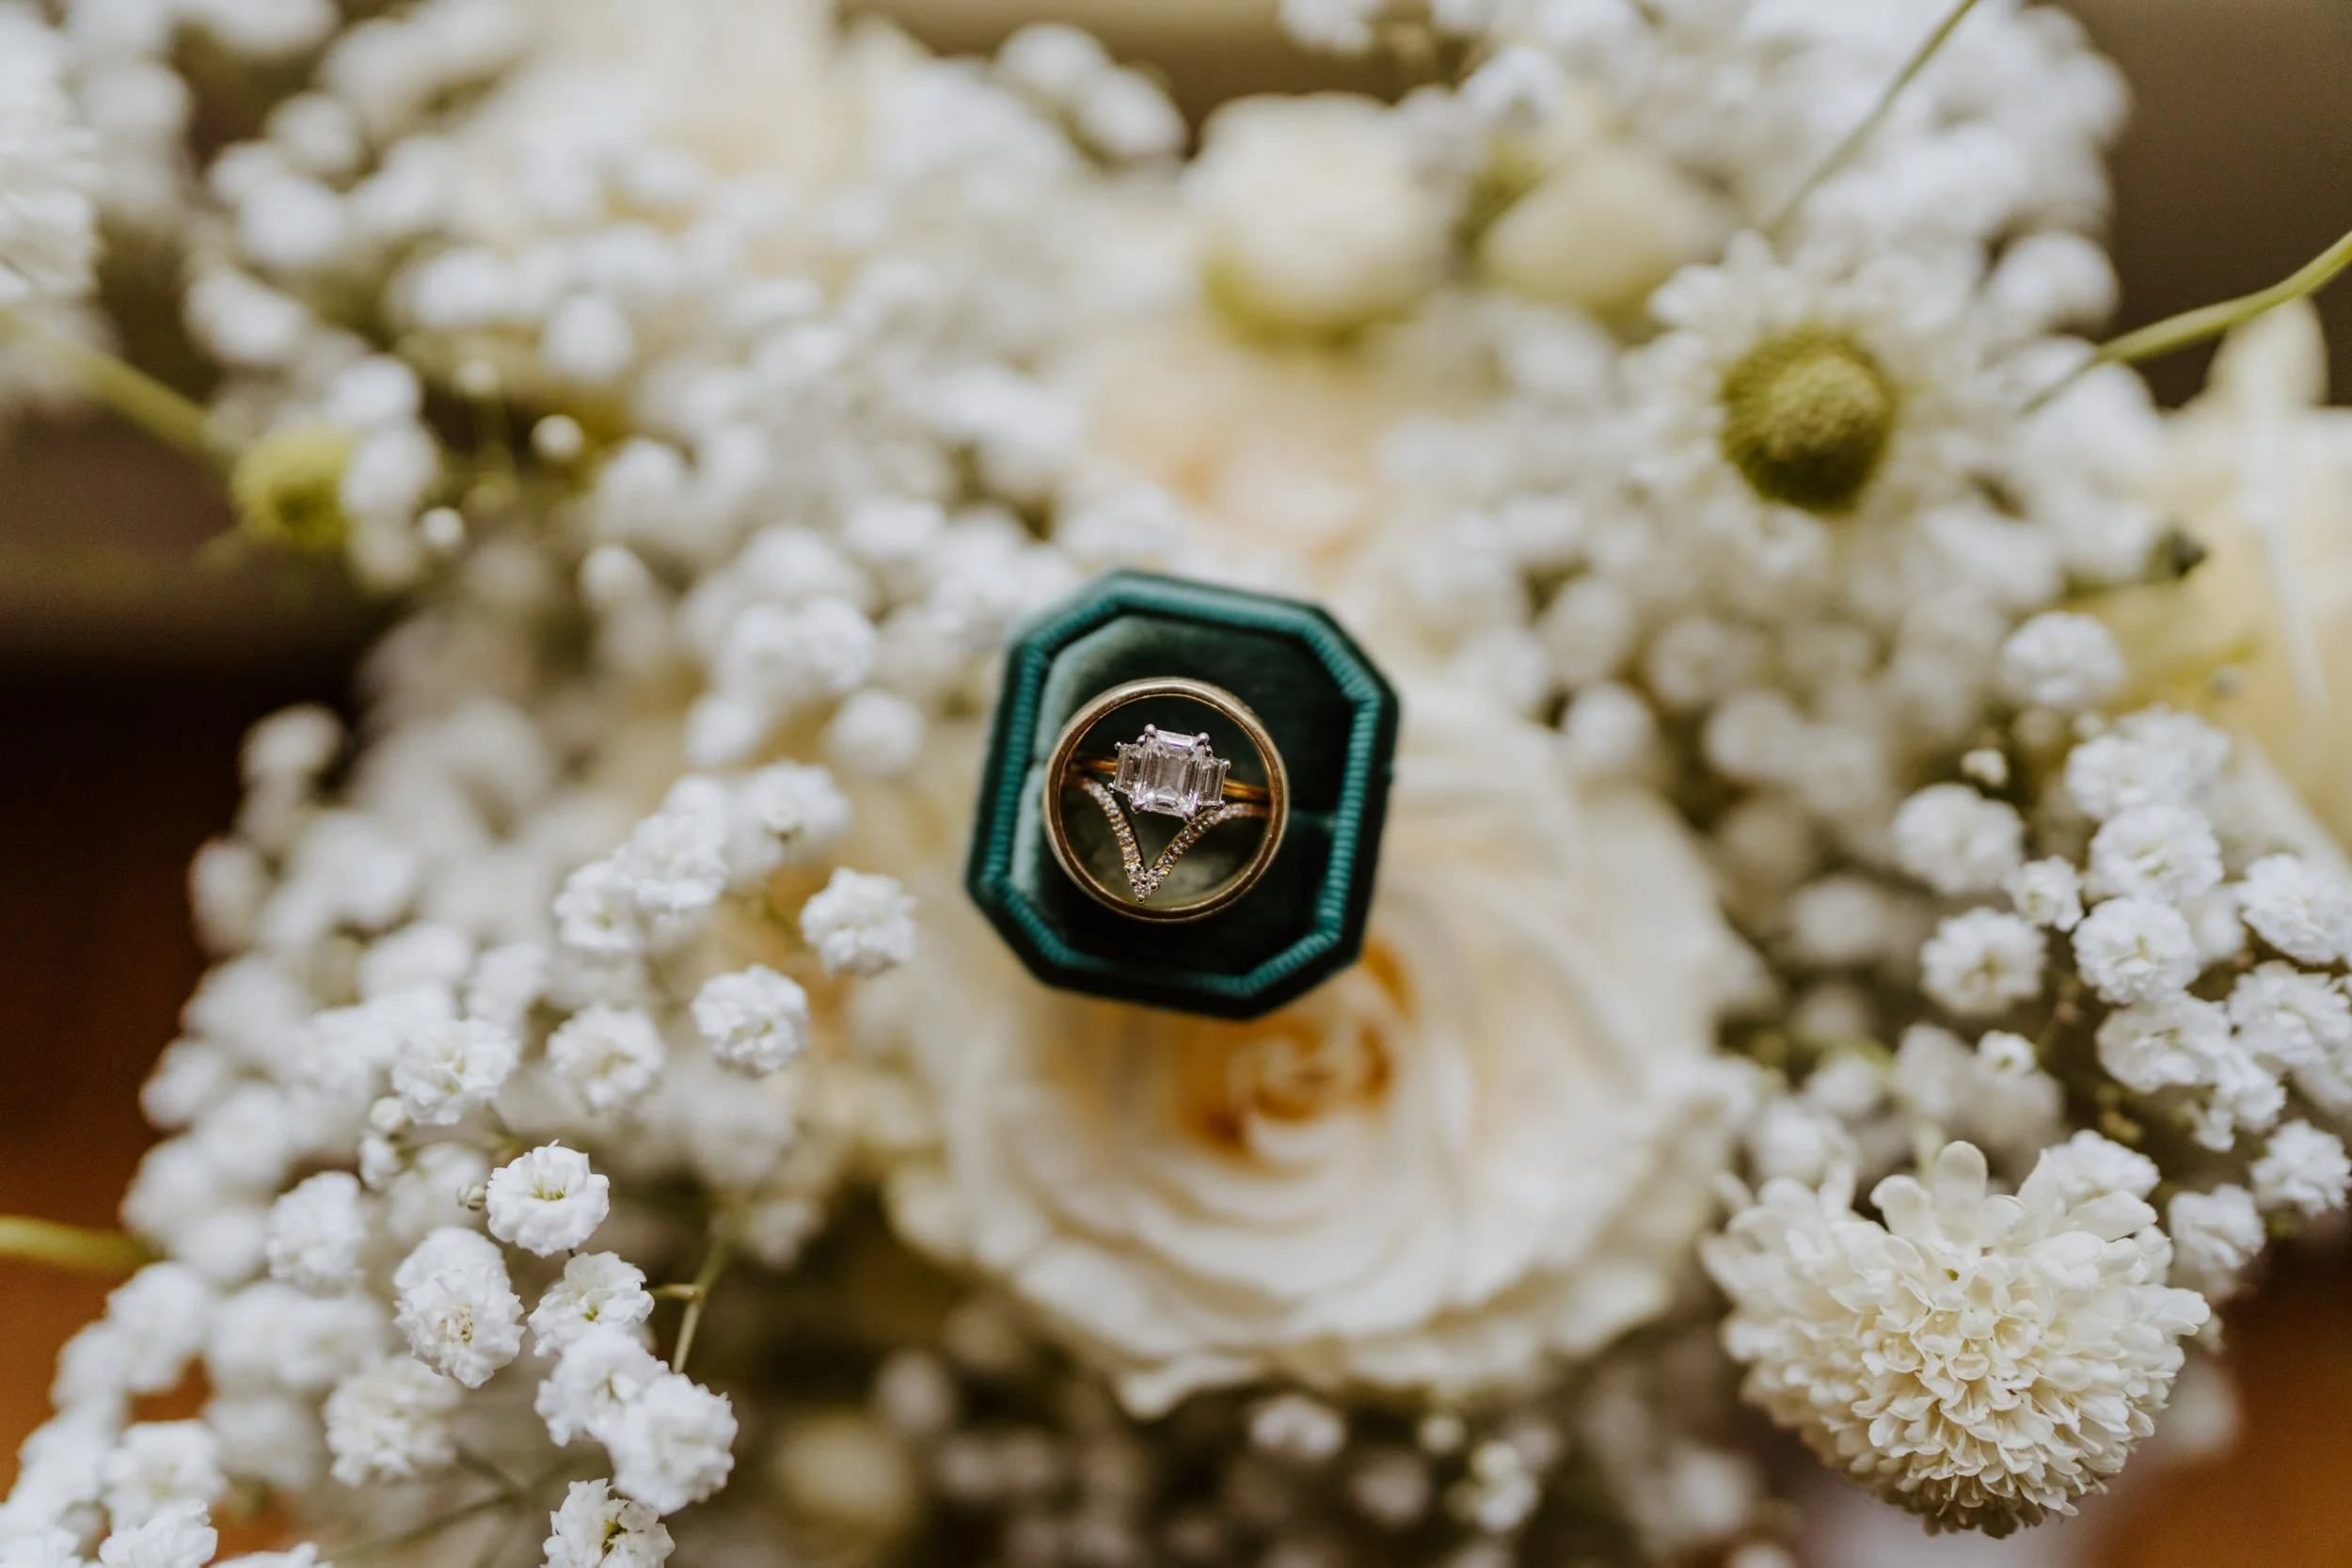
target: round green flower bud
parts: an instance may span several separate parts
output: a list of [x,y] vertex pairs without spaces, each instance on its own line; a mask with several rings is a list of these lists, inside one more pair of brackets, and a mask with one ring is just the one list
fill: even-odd
[[1829,329],[1807,327],[1767,341],[1749,352],[1726,372],[1722,390],[1724,417],[1721,437],[1723,453],[1760,497],[1822,515],[1849,512],[1878,470],[1893,436],[1899,403],[1898,391],[1875,356],[1854,340]]
[[273,431],[252,443],[235,461],[229,483],[239,528],[249,535],[284,549],[305,553],[327,553],[342,547],[348,525],[339,493],[356,444],[348,432],[326,425],[294,425]]

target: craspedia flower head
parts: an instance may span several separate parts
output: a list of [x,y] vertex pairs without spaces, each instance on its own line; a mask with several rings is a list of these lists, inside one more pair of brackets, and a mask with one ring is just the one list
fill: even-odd
[[1900,401],[1896,385],[1871,351],[1847,333],[1806,325],[1758,343],[1730,368],[1723,382],[1723,455],[1761,498],[1831,516],[1850,511],[1883,464],[1896,426]]
[[2170,1250],[2145,1201],[2126,1189],[2076,1196],[2047,1159],[2014,1197],[1989,1192],[1985,1157],[1971,1144],[1945,1148],[1927,1180],[1893,1177],[1871,1194],[1885,1224],[1854,1213],[1844,1180],[1817,1192],[1792,1181],[1774,1182],[1703,1250],[1708,1269],[1732,1301],[1724,1342],[1747,1370],[1746,1396],[1830,1464],[1938,1528],[1977,1528],[1997,1536],[2059,1513],[2121,1469],[2133,1445],[2149,1434],[2184,1360],[2179,1340],[2207,1321],[2208,1307],[2197,1294],[2164,1284]]
[[1662,500],[1719,509],[1722,523],[1776,538],[1791,530],[1825,551],[1824,521],[1873,531],[1918,517],[1922,508],[1965,501],[2002,449],[2004,396],[1961,272],[1892,252],[1843,269],[1823,254],[1781,258],[1759,235],[1737,235],[1717,263],[1686,266],[1650,296],[1649,310],[1662,331],[1624,357],[1628,389],[1639,431],[1631,459],[1637,481]]
[[324,554],[342,548],[349,525],[340,492],[356,446],[349,433],[328,425],[303,424],[285,427],[263,436],[240,453],[231,469],[229,489],[240,531],[276,547],[302,553]]

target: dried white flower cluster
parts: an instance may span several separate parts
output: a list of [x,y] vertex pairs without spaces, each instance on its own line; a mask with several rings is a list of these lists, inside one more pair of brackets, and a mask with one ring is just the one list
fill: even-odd
[[[241,815],[192,868],[198,927],[216,957],[142,1100],[161,1130],[122,1213],[157,1256],[71,1345],[0,1521],[0,1562],[199,1568],[218,1509],[273,1499],[327,1558],[573,1565],[886,1559],[1066,1564],[1776,1559],[1760,1468],[1736,1446],[1736,1385],[1841,1469],[1936,1523],[2003,1530],[2063,1510],[2118,1470],[2272,1227],[2343,1205],[2352,1102],[2352,902],[2340,856],[2241,737],[2142,694],[2180,670],[2115,630],[2121,599],[2181,592],[2163,419],[2123,368],[2067,382],[2114,283],[2093,241],[2121,87],[2058,10],[1983,0],[1852,152],[1831,161],[1948,11],[1938,0],[1295,0],[1284,14],[1312,42],[1463,63],[1400,100],[1262,98],[1218,110],[1197,152],[1155,84],[1067,27],[1025,29],[990,60],[944,59],[811,0],[66,0],[55,28],[0,10],[0,276],[71,293],[87,275],[87,197],[188,280],[176,307],[221,376],[205,416],[249,536],[341,557],[407,610],[370,660],[364,736],[307,707],[254,730]],[[1406,693],[1405,732],[1365,958],[1299,1003],[1247,1026],[1071,998],[1031,981],[961,894],[977,764],[1007,631],[1103,567],[1125,563],[1315,596],[1349,624]],[[198,1370],[210,1400],[194,1420],[139,1418]]]
[[[2049,1151],[2014,1197],[1989,1193],[1985,1157],[1970,1144],[1953,1143],[1938,1156],[1927,1184],[1907,1176],[1886,1179],[1870,1196],[1884,1225],[1852,1212],[1851,1189],[1774,1182],[1706,1249],[1709,1268],[1734,1304],[1724,1336],[1731,1354],[1750,1365],[1746,1394],[1834,1465],[1941,1524],[1977,1526],[1998,1535],[2037,1521],[2122,1468],[2135,1442],[2148,1435],[2185,1355],[2179,1340],[2207,1321],[2207,1306],[2195,1292],[2164,1285],[2170,1249],[2145,1197],[2154,1167],[2113,1145],[2091,1156],[2072,1143]],[[2106,1163],[2133,1166],[2123,1186],[2106,1185]]]

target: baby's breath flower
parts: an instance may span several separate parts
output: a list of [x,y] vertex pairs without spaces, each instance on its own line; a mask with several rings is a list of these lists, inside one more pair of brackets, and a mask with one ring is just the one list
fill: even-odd
[[360,1486],[372,1481],[407,1481],[445,1467],[455,1460],[455,1449],[448,1419],[461,1402],[462,1387],[417,1360],[402,1357],[341,1381],[325,1403],[326,1443],[334,1455],[334,1478],[346,1486]]
[[2230,1018],[2249,1049],[2284,1067],[2301,1069],[2327,1067],[2352,1053],[2352,1000],[2338,982],[2274,960],[2260,965],[2238,979],[2226,1002]]
[[497,1246],[475,1231],[445,1227],[429,1234],[397,1269],[392,1282],[398,1297],[397,1324],[406,1337],[412,1353],[423,1363],[468,1388],[478,1388],[515,1356],[521,1347],[521,1307],[510,1286],[505,1262]]
[[595,1325],[627,1329],[648,1319],[654,1304],[642,1271],[612,1253],[580,1253],[567,1260],[562,1278],[548,1288],[527,1320],[534,1337],[533,1350],[541,1355],[558,1355]]
[[2217,777],[2230,753],[2228,738],[2197,718],[2163,708],[2152,708],[2124,717],[2111,731],[2077,746],[2068,757],[2064,775],[2069,794],[2090,816],[2103,821],[2141,806],[2193,804],[2199,795]]
[[2069,1205],[2081,1205],[2106,1193],[2120,1192],[2145,1200],[2160,1183],[2160,1172],[2152,1159],[2086,1129],[2043,1150],[2036,1167],[2037,1174]]
[[163,1394],[178,1385],[191,1358],[203,1347],[211,1331],[218,1298],[214,1287],[193,1269],[177,1262],[159,1262],[145,1267],[108,1295],[104,1325],[112,1331],[107,1340],[108,1370],[127,1393]]
[[2348,1183],[2352,1185],[2352,1165],[2338,1136],[2296,1120],[2281,1126],[2273,1133],[2263,1156],[2250,1167],[2254,1195],[2265,1211],[2292,1210],[2311,1218],[2344,1206]]
[[763,1075],[780,1070],[808,1048],[810,1024],[807,995],[798,983],[762,965],[736,973],[715,976],[702,986],[691,1007],[696,1027],[715,1057],[751,1073]]
[[2185,990],[2202,968],[2190,929],[2178,911],[2166,905],[2125,896],[2099,905],[2073,931],[2073,950],[2083,975],[2106,1001],[2119,1004],[2153,1001]]
[[2267,1237],[2254,1196],[2241,1186],[2224,1185],[2206,1192],[2185,1190],[2173,1196],[2168,1210],[2167,1228],[2175,1247],[2172,1279],[2203,1294],[2209,1302],[2219,1302],[2236,1291],[2242,1273],[2261,1250]]
[[1375,40],[1374,23],[1385,8],[1388,0],[1282,0],[1279,16],[1284,29],[1302,43],[1345,55],[1362,54],[1371,48]]
[[218,1541],[203,1502],[189,1500],[177,1502],[142,1520],[130,1524],[119,1523],[100,1547],[98,1560],[103,1568],[199,1568],[211,1560]]
[[1993,1017],[2042,993],[2046,940],[2040,929],[2018,917],[1988,910],[1973,910],[1944,920],[1920,952],[1923,990],[1940,1006],[1959,1017]]
[[74,297],[88,290],[97,253],[97,205],[91,195],[99,175],[96,138],[78,121],[63,78],[64,42],[39,23],[38,13],[13,8],[0,14],[0,310]]
[[519,1031],[547,990],[549,956],[544,944],[528,941],[504,944],[482,953],[474,961],[464,989],[464,1011],[466,1016],[515,1033]]
[[348,1289],[362,1281],[360,1254],[368,1233],[358,1180],[346,1171],[328,1171],[309,1178],[278,1198],[271,1211],[267,1255],[272,1275],[323,1294]]
[[2097,1043],[2102,1068],[2121,1084],[2145,1094],[2170,1087],[2214,1084],[2218,1061],[2233,1048],[2229,1019],[2220,1006],[2174,991],[2154,1000],[2125,1006],[2109,1015],[2099,1026]]
[[2094,708],[2120,689],[2128,673],[2122,656],[2106,626],[2090,616],[2055,611],[2034,616],[2011,634],[2000,652],[1999,678],[2004,693],[2016,704],[2072,714]]
[[666,1055],[660,1032],[643,1009],[597,1004],[577,1013],[549,1035],[547,1047],[548,1064],[593,1113],[609,1112],[635,1101],[654,1084]]
[[544,1544],[547,1568],[658,1568],[670,1558],[673,1540],[654,1511],[629,1498],[612,1496],[608,1481],[598,1480],[571,1482],[564,1501],[550,1516],[551,1533]]
[[1248,1429],[1251,1442],[1260,1449],[1292,1460],[1306,1463],[1321,1463],[1333,1457],[1345,1444],[1348,1430],[1345,1418],[1324,1402],[1301,1394],[1288,1393],[1263,1401],[1250,1411]]
[[2128,810],[2106,820],[2090,845],[2090,891],[2097,895],[2149,899],[2179,906],[2192,902],[2220,884],[2223,875],[2220,850],[2212,830],[2200,813],[2179,806],[2153,805]]
[[607,1177],[592,1172],[586,1155],[552,1143],[532,1150],[492,1173],[487,1185],[486,1208],[488,1229],[498,1238],[543,1257],[572,1250],[584,1243],[609,1213],[611,1182]]
[[545,1423],[551,1441],[561,1447],[584,1434],[607,1441],[627,1409],[657,1378],[666,1375],[662,1366],[624,1323],[585,1325],[561,1348],[554,1370],[542,1381],[534,1400],[534,1410]]
[[827,973],[870,975],[905,962],[914,956],[916,932],[913,917],[914,902],[891,877],[858,873],[844,867],[835,869],[826,886],[804,905],[799,921],[803,937],[816,951]]
[[478,1020],[458,1020],[430,1025],[406,1038],[392,1065],[390,1082],[408,1118],[426,1126],[451,1126],[495,1096],[514,1071],[519,1060],[520,1044],[509,1031]]
[[219,1440],[210,1428],[199,1420],[137,1423],[126,1429],[103,1467],[104,1505],[115,1530],[130,1530],[183,1505],[208,1506],[227,1491],[227,1481],[219,1467]]
[[2010,875],[2005,885],[2017,913],[2036,926],[2064,933],[2070,931],[2083,919],[2082,880],[2075,867],[2062,859],[2047,858],[2023,864]]
[[1996,890],[2021,865],[2024,823],[2012,806],[1988,799],[1964,784],[1937,784],[1914,795],[1896,815],[1893,825],[1896,856],[1902,868],[1947,898]]
[[738,1430],[730,1401],[676,1373],[665,1373],[654,1379],[628,1402],[603,1436],[615,1463],[615,1489],[659,1514],[668,1514],[708,1497],[723,1485],[733,1466],[732,1446]]
[[781,762],[750,774],[737,792],[727,854],[733,884],[742,888],[755,885],[782,865],[800,863],[827,850],[849,827],[851,814],[849,801],[825,768]]
[[2287,956],[2308,964],[2329,965],[2352,957],[2352,884],[2296,855],[2283,854],[2265,857],[2249,867],[2237,888],[2239,910],[2247,924],[2265,941]]
[[1888,1086],[1909,1113],[1949,1137],[1964,1137],[1980,1144],[2008,1164],[2027,1169],[2045,1145],[2055,1142],[2063,1126],[2061,1086],[2041,1069],[2030,1041],[2001,1031],[1986,1032],[1973,1050],[1948,1032],[1923,1023],[1904,1031]]

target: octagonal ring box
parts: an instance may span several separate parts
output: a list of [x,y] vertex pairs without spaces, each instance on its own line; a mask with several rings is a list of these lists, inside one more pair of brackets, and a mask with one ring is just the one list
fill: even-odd
[[[1326,611],[1305,602],[1125,570],[1101,578],[1024,626],[1010,645],[981,784],[966,884],[972,897],[1030,970],[1045,984],[1122,1001],[1231,1019],[1252,1019],[1301,995],[1359,956],[1389,797],[1400,708],[1393,688]],[[1090,698],[1126,682],[1173,675],[1206,681],[1237,695],[1265,724],[1287,766],[1292,805],[1288,829],[1265,878],[1230,908],[1186,924],[1163,924],[1123,917],[1089,897],[1057,863],[1042,823],[1043,768],[1064,725]]]

